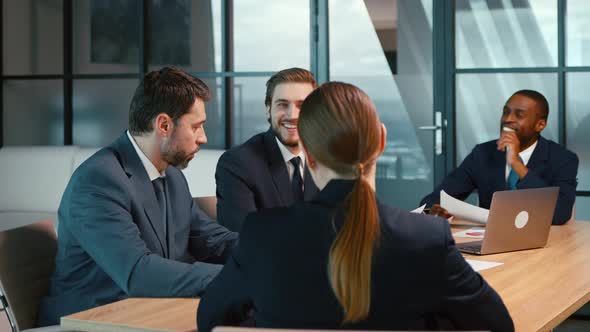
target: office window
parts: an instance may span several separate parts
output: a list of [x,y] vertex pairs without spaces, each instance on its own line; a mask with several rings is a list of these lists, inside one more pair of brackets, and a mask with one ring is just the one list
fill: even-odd
[[557,66],[557,0],[507,1],[471,0],[455,0],[455,32],[456,64],[457,68],[485,68]]
[[221,55],[221,1],[214,0],[198,1],[183,0],[165,1],[152,0],[150,4],[149,32],[150,40],[150,47],[149,56],[150,70],[158,69],[166,65],[172,65],[189,72],[218,72],[222,70]]
[[3,75],[26,75],[59,74],[63,73],[63,5],[62,0],[2,0],[3,12],[2,20],[3,28],[2,38],[3,48]]
[[85,147],[102,147],[111,143],[128,128],[128,113],[131,100],[138,83],[138,79],[79,79],[73,81],[73,144]]
[[125,73],[137,73],[140,55],[140,1],[96,0],[77,0],[72,2],[73,19],[73,29],[72,33],[73,43],[73,71],[77,74],[102,74]]
[[292,0],[271,1],[265,0],[242,0],[233,2],[234,6],[233,38],[234,48],[234,71],[276,71],[291,67],[298,67],[309,69],[310,65],[310,1]]
[[64,125],[63,84],[62,80],[3,80],[3,142],[5,146],[12,145],[64,145]]
[[244,142],[254,135],[268,130],[270,125],[267,120],[265,104],[264,103],[266,87],[265,84],[269,77],[236,77],[234,80],[234,87],[233,91],[234,95],[233,115],[234,123],[233,132],[234,142],[236,145]]
[[[582,191],[590,191],[590,147],[589,143],[590,123],[590,100],[588,96],[587,90],[590,85],[590,72],[581,72],[579,73],[568,73],[566,77],[566,85],[567,89],[566,96],[567,121],[566,123],[567,133],[566,137],[567,147],[573,151],[578,155],[580,162],[578,170],[578,185],[577,190]],[[590,218],[585,219],[590,221]]]
[[567,0],[567,11],[566,20],[567,24],[566,29],[566,62],[568,66],[590,66],[590,4],[585,0]]
[[225,137],[225,114],[223,110],[223,93],[224,87],[222,78],[206,78],[200,77],[200,79],[204,81],[210,89],[212,96],[209,102],[205,105],[207,117],[207,121],[205,125],[206,134],[208,139],[208,143],[201,147],[207,149],[224,149],[226,144]]
[[521,89],[531,89],[539,91],[547,98],[550,110],[547,126],[542,133],[544,137],[558,142],[558,130],[559,126],[558,117],[557,74],[551,73],[545,74],[528,73],[524,74],[458,74],[456,80],[456,131],[457,163],[459,164],[476,145],[499,137],[501,115],[504,104],[513,93]]

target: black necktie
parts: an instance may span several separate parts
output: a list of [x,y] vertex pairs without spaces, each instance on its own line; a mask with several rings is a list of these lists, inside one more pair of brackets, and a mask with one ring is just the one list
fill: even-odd
[[165,185],[165,177],[160,177],[152,181],[154,188],[159,207],[162,214],[162,228],[164,232],[164,241],[166,241],[167,223],[167,215]]
[[300,171],[300,165],[301,161],[300,157],[295,157],[290,160],[290,161],[294,167],[294,170],[292,180],[292,188],[294,201],[302,201],[303,199],[303,183]]

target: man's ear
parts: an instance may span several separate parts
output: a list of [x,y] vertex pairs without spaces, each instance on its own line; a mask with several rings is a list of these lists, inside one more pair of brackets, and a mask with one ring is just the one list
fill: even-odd
[[547,124],[546,119],[539,119],[535,125],[535,131],[539,133],[543,130],[545,129],[546,125]]
[[380,155],[384,152],[386,144],[387,134],[387,130],[384,124],[382,122],[381,124],[381,137],[379,155]]
[[270,117],[270,113],[271,107],[272,106],[268,105],[266,107],[266,114],[268,123],[271,123]]
[[159,113],[161,114],[158,114],[154,121],[154,128],[155,132],[159,134],[159,136],[164,137],[169,137],[173,130],[173,123],[172,118],[168,115],[164,113]]

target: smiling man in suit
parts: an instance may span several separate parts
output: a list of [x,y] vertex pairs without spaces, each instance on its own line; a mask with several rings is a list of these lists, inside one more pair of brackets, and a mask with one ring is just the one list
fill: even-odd
[[553,218],[553,225],[563,224],[570,219],[576,195],[578,156],[560,145],[541,136],[541,131],[546,128],[549,111],[548,101],[541,93],[531,90],[521,90],[514,93],[504,105],[501,118],[499,139],[476,145],[474,149],[456,169],[444,179],[443,183],[432,193],[425,197],[420,204],[432,205],[430,213],[438,215],[449,216],[448,212],[439,205],[440,190],[444,190],[450,195],[459,199],[466,199],[471,192],[477,189],[479,198],[479,205],[484,208],[490,208],[493,193],[502,190],[512,190],[556,186],[560,188],[559,194]]
[[247,214],[261,209],[288,206],[297,201],[311,199],[318,191],[305,164],[305,157],[299,146],[299,138],[297,127],[300,108],[303,101],[317,86],[312,73],[302,68],[289,68],[274,74],[267,82],[265,100],[267,119],[270,124],[269,130],[254,136],[244,143],[225,152],[218,162],[216,173],[217,195],[217,212],[218,222],[233,231],[239,231]]
[[59,317],[130,297],[193,297],[201,295],[206,286],[217,274],[237,241],[237,233],[231,232],[211,220],[194,204],[185,178],[179,168],[184,168],[207,140],[203,125],[206,120],[205,103],[209,98],[209,90],[203,82],[177,69],[168,67],[147,74],[135,92],[130,108],[129,129],[109,146],[100,150],[81,165],[72,176],[62,198],[59,209],[58,250],[49,295],[42,300],[38,321],[40,325],[59,324]]

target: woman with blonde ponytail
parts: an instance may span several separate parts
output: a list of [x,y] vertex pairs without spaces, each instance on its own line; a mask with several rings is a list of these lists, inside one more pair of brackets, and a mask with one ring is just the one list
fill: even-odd
[[217,325],[234,325],[246,321],[257,326],[281,328],[408,330],[451,329],[510,331],[514,329],[511,318],[498,295],[465,261],[456,248],[446,220],[425,215],[412,214],[379,202],[375,194],[377,159],[385,147],[386,131],[370,98],[361,90],[351,84],[332,82],[320,86],[305,99],[301,108],[298,126],[300,140],[312,178],[320,191],[312,201],[299,203],[287,208],[271,209],[250,214],[244,224],[239,245],[220,274],[210,285],[202,299],[198,311],[198,331],[208,331]]

